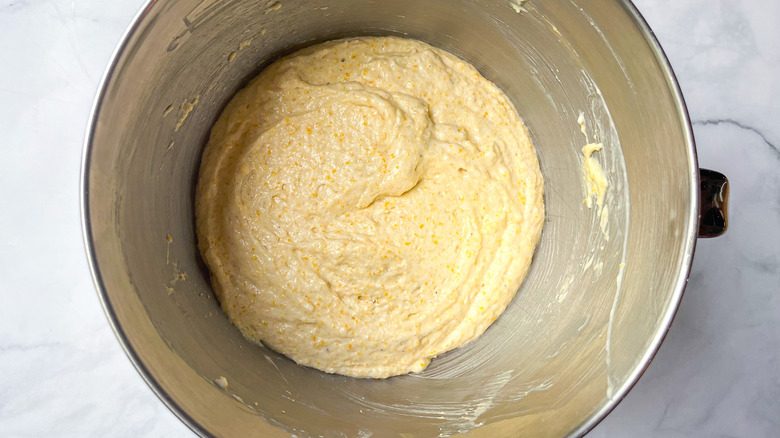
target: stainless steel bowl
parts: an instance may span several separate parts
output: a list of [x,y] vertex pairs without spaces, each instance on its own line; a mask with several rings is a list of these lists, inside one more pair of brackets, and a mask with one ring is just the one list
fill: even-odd
[[[629,1],[609,0],[530,1],[516,0],[149,0],[115,53],[97,97],[85,147],[82,188],[84,234],[95,281],[109,320],[133,363],[164,403],[198,434],[225,436],[446,436],[462,432],[478,436],[556,436],[584,434],[606,415],[629,390],[652,358],[670,324],[686,284],[698,230],[700,179],[690,125],[681,95],[667,61],[644,21]],[[480,339],[436,359],[424,373],[381,380],[362,380],[326,374],[297,365],[270,350],[248,343],[219,310],[196,249],[193,214],[193,194],[201,152],[211,125],[232,95],[268,62],[295,49],[324,40],[361,35],[397,35],[419,39],[452,52],[470,62],[505,91],[527,123],[538,151],[546,188],[547,223],[528,278],[503,316]],[[581,147],[586,143],[576,120],[583,110],[589,133],[605,144],[596,156],[608,175],[608,240],[601,231],[598,212],[585,206]],[[714,208],[711,235],[723,230],[721,210]],[[723,184],[715,184],[714,198],[723,199]]]

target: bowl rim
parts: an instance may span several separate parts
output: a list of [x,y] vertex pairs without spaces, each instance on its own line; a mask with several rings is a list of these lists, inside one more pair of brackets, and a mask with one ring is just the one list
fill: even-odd
[[[616,0],[628,14],[645,38],[657,60],[668,84],[685,132],[689,163],[691,213],[688,218],[683,244],[682,265],[667,307],[661,319],[659,329],[653,336],[642,358],[631,371],[623,384],[615,390],[610,400],[590,415],[578,426],[570,432],[568,436],[583,436],[595,428],[631,391],[652,362],[667,334],[677,312],[689,278],[696,245],[699,220],[700,176],[693,128],[685,101],[678,81],[667,56],[649,25],[631,0]],[[89,181],[93,142],[98,120],[109,85],[120,59],[157,0],[145,0],[120,39],[100,80],[90,112],[82,151],[79,190],[82,236],[92,279],[102,307],[109,324],[126,355],[147,385],[167,408],[183,423],[199,436],[214,436],[210,432],[178,404],[162,387],[155,377],[140,359],[120,323],[106,290],[97,257],[92,230],[89,203]]]

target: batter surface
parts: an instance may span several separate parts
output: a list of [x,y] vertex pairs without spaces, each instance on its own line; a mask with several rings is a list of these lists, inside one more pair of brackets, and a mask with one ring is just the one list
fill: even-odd
[[211,272],[214,290],[225,312],[247,338],[277,350],[302,365],[351,376],[379,378],[423,370],[434,357],[480,336],[505,309],[526,275],[544,220],[542,176],[527,130],[507,97],[469,65],[448,53],[416,41],[397,38],[362,38],[329,42],[299,51],[269,66],[232,99],[213,128],[202,161],[196,199],[198,245]]

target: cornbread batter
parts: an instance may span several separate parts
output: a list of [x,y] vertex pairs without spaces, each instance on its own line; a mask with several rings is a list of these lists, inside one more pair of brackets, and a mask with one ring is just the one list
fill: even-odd
[[211,272],[214,290],[230,320],[251,340],[261,342],[302,364],[331,373],[379,378],[423,370],[434,357],[478,337],[505,310],[527,272],[544,220],[542,176],[527,130],[506,96],[470,65],[441,50],[416,41],[397,38],[362,38],[329,42],[302,50],[269,66],[232,99],[213,128],[203,157],[197,192],[197,229],[200,249]]

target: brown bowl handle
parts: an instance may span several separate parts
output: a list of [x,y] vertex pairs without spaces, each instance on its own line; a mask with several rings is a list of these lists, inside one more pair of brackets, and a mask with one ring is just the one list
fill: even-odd
[[729,186],[728,179],[722,174],[718,172],[706,169],[700,169],[700,188],[701,192],[700,201],[700,220],[699,224],[698,237],[702,237],[707,238],[720,236],[726,232],[728,225],[728,204]]

